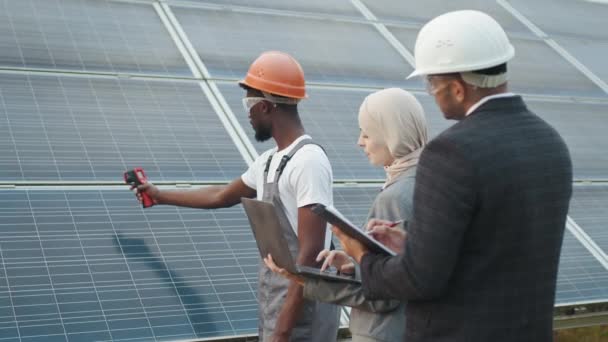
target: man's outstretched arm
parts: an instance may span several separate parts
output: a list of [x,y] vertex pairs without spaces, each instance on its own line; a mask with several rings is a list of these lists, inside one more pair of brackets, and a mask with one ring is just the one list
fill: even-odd
[[239,203],[242,197],[252,198],[256,196],[256,190],[249,187],[240,178],[233,180],[229,185],[223,185],[204,187],[199,189],[182,191],[176,190],[162,190],[150,183],[143,184],[137,187],[139,193],[145,192],[154,200],[156,204],[164,204],[195,208],[210,209],[217,208],[230,207]]

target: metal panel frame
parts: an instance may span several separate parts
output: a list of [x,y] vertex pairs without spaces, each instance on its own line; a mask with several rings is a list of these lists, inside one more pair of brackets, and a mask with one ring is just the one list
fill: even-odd
[[237,121],[233,113],[228,106],[223,96],[213,81],[209,80],[210,76],[209,72],[177,19],[170,8],[166,3],[160,4],[155,3],[154,5],[160,16],[165,18],[163,20],[167,25],[172,37],[176,42],[192,69],[196,77],[205,79],[200,83],[203,90],[214,106],[220,119],[246,161],[250,166],[258,155],[254,147]]

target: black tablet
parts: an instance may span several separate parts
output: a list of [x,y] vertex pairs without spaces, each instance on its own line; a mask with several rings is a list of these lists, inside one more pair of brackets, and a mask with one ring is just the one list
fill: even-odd
[[362,229],[358,228],[342,215],[337,209],[320,204],[317,204],[312,207],[312,211],[323,218],[331,224],[340,228],[342,232],[362,243],[369,250],[374,253],[379,254],[393,256],[397,255],[396,253],[369,235]]

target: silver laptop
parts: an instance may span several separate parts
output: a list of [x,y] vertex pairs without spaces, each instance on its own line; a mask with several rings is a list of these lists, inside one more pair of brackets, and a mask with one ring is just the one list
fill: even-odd
[[242,203],[248,217],[260,254],[263,258],[271,254],[275,263],[280,267],[285,269],[290,273],[333,281],[347,282],[360,284],[360,281],[348,276],[339,275],[331,271],[323,271],[319,268],[297,265],[294,261],[285,238],[283,235],[276,209],[272,203],[253,199],[241,198]]

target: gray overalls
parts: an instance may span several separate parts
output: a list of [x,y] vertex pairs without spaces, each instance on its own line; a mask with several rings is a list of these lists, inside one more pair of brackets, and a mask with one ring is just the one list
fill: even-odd
[[[328,342],[335,341],[339,323],[339,307],[332,304],[312,301],[304,299],[304,306],[295,327],[292,331],[290,341],[295,342]],[[274,331],[276,323],[288,290],[289,280],[279,275],[274,273],[261,262],[260,264],[258,293],[259,309],[259,333],[260,341],[269,341]],[[273,155],[268,158],[264,171],[263,200],[271,202],[275,205],[284,236],[294,260],[297,258],[299,246],[297,237],[290,223],[279,195],[279,179],[287,163],[296,152],[303,146],[307,144],[316,144],[310,139],[303,139],[288,153],[284,155],[277,169],[272,183],[268,183],[268,172]]]

